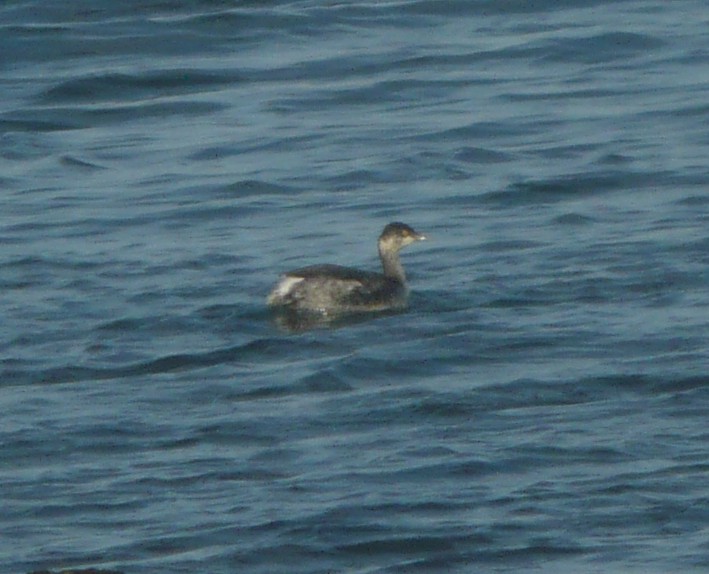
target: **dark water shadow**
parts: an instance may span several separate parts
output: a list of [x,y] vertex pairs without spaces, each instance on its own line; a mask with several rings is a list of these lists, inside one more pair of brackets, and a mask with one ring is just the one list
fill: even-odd
[[385,311],[353,313],[330,315],[318,312],[309,312],[290,309],[278,309],[273,311],[272,322],[281,331],[286,333],[295,334],[317,329],[339,329],[363,323],[375,319],[404,313],[406,309],[389,310]]

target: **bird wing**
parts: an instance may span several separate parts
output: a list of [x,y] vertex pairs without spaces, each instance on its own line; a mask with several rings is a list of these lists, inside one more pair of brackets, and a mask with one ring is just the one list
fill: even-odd
[[307,279],[312,278],[319,278],[330,279],[347,282],[352,282],[361,285],[367,282],[377,282],[384,277],[380,274],[332,264],[322,264],[305,267],[287,272],[286,276],[290,277]]

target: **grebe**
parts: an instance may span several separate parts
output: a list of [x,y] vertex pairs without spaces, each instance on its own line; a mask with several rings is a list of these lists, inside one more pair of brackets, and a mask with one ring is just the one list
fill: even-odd
[[393,222],[385,226],[378,240],[378,249],[384,273],[371,272],[330,264],[316,265],[298,269],[285,273],[268,296],[267,302],[270,307],[281,307],[296,311],[314,312],[326,315],[335,315],[368,311],[381,311],[405,307],[408,293],[405,273],[399,258],[400,249],[414,242],[427,239],[407,225],[399,222]]

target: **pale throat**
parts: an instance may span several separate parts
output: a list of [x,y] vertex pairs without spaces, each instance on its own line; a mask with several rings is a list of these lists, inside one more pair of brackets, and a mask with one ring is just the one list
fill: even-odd
[[378,246],[380,258],[382,262],[383,270],[385,276],[395,279],[403,283],[406,281],[405,273],[399,257],[399,252],[397,248],[380,242]]

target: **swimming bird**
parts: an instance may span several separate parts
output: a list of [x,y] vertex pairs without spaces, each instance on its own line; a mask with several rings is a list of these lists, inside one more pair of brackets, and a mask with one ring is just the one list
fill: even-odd
[[378,240],[378,249],[384,273],[378,273],[330,264],[315,265],[293,270],[285,273],[267,297],[267,304],[272,307],[278,307],[294,311],[314,312],[327,316],[349,313],[379,311],[403,308],[406,304],[408,292],[405,273],[399,257],[399,252],[404,246],[427,238],[404,223],[392,222],[385,226]]

